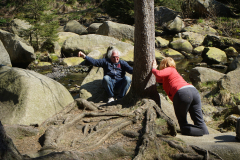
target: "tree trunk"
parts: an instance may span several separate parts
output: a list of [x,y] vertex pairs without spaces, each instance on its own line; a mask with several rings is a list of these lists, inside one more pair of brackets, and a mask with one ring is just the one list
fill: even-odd
[[135,23],[135,29],[134,60],[134,64],[133,77],[132,84],[130,92],[134,98],[132,99],[150,98],[156,101],[157,104],[160,105],[160,99],[157,91],[156,82],[155,76],[151,72],[152,67],[152,63],[155,58],[155,34],[154,11],[154,0],[134,0]]

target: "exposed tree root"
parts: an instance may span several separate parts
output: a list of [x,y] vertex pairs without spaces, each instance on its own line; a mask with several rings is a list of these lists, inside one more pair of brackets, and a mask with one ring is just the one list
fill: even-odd
[[[121,157],[128,156],[135,160],[154,159],[165,159],[164,155],[171,159],[197,160],[200,159],[221,159],[221,157],[214,153],[195,146],[188,146],[181,142],[179,142],[172,137],[176,135],[176,125],[162,110],[153,100],[148,99],[144,99],[137,104],[137,108],[134,110],[132,109],[136,107],[116,110],[115,113],[104,111],[105,112],[99,111],[97,106],[82,99],[78,99],[59,113],[45,121],[40,128],[46,130],[42,137],[43,144],[41,149],[38,153],[39,155],[37,159],[51,160],[60,159],[95,159],[97,158],[103,160],[117,159]],[[0,155],[3,160],[14,159],[31,159],[28,157],[22,156],[15,147],[10,138],[6,136],[3,126],[0,123]],[[166,154],[163,148],[167,147],[161,145],[166,145],[174,151]],[[163,124],[159,123],[159,119],[165,120]],[[100,147],[104,145],[104,149]],[[119,113],[120,111],[124,113]]]
[[157,113],[159,118],[161,118],[167,121],[168,129],[169,132],[168,132],[171,136],[175,136],[177,135],[176,124],[171,118],[167,116],[159,106],[155,105],[153,106]]
[[67,130],[74,125],[80,120],[85,117],[89,117],[104,116],[111,116],[126,117],[130,117],[133,115],[131,114],[110,113],[95,113],[89,112],[91,113],[83,113],[77,116],[69,122],[59,127],[50,127],[46,130],[45,137],[44,147],[48,146],[52,146],[56,144],[59,140],[61,137],[65,132]]
[[198,153],[205,156],[205,159],[208,160],[210,156],[211,155],[212,155],[218,159],[221,160],[223,160],[220,156],[215,153],[211,151],[200,148],[196,146],[191,145],[192,148]]
[[132,124],[133,122],[130,120],[125,121],[127,120],[123,121],[122,120],[121,124],[111,129],[110,132],[108,132],[105,136],[100,139],[100,141],[99,141],[95,144],[86,148],[84,148],[84,150],[89,149],[95,148],[96,147],[100,145],[114,133],[120,130],[128,125]]
[[76,101],[79,108],[80,109],[87,110],[96,111],[99,109],[92,103],[91,103],[86,100],[82,98],[79,98],[74,101]]
[[146,112],[145,125],[143,138],[142,136],[142,142],[141,146],[140,146],[137,154],[134,159],[134,160],[149,159],[161,159],[160,154],[159,152],[153,152],[149,152],[149,150],[153,150],[157,151],[157,150],[159,151],[158,146],[155,142],[156,135],[155,130],[155,121],[157,117],[156,113],[152,106],[149,106]]

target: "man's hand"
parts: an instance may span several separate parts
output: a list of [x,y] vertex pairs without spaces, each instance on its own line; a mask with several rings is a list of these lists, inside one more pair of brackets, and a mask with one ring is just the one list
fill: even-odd
[[80,51],[79,50],[78,57],[82,57],[84,60],[86,56],[83,52]]
[[158,66],[156,60],[154,60],[152,64],[152,68],[155,69],[157,69]]

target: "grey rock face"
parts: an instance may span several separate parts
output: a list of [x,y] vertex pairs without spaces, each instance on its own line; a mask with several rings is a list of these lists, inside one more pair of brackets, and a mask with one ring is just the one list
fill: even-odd
[[154,9],[154,13],[155,21],[159,26],[161,26],[166,23],[170,21],[172,21],[176,18],[179,13],[180,12],[177,12],[166,7],[160,6],[159,7],[155,7]]
[[37,73],[33,71],[12,67],[2,66],[0,69],[0,107],[0,121],[4,124],[21,124],[25,125],[36,124],[40,124],[48,118],[52,116],[57,113],[74,100],[71,95],[66,88],[59,83],[43,75]]
[[192,85],[197,85],[199,83],[209,82],[214,81],[216,82],[226,74],[221,73],[211,69],[203,67],[196,67],[192,69],[189,74],[189,77],[190,81],[194,84]]
[[11,26],[10,31],[11,29],[11,33],[18,35],[20,37],[24,37],[25,35],[25,31],[33,26],[31,25],[27,22],[23,20],[19,19],[13,19],[10,24]]
[[72,20],[68,22],[64,27],[64,32],[72,32],[80,35],[82,34],[86,34],[87,32],[86,27],[82,25],[78,22],[74,20]]
[[29,64],[30,63],[35,60],[36,56],[35,56],[33,47],[31,46],[25,41],[16,35],[13,34],[2,30],[0,30],[0,39],[2,42],[10,57],[12,64],[15,63]]
[[237,55],[239,56],[235,58],[228,67],[227,71],[229,72],[235,70],[236,69],[240,69],[240,55]]
[[9,55],[4,46],[2,42],[1,41],[0,39],[0,64],[8,66],[12,67],[10,66],[12,66],[11,61]]
[[103,23],[92,23],[87,29],[89,34],[96,34],[99,28],[102,24]]
[[219,80],[218,85],[219,88],[222,89],[228,90],[229,92],[235,94],[239,94],[240,92],[240,78],[239,80],[240,74],[240,70],[238,69],[233,71],[232,71],[228,73],[223,77]]
[[104,22],[101,26],[100,26],[98,31],[97,34],[104,35],[116,38],[120,40],[126,39],[129,40],[134,41],[134,33],[135,27],[129,25],[117,23],[109,21]]

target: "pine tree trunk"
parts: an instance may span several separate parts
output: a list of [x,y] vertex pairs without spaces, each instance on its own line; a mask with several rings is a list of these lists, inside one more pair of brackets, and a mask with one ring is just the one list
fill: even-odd
[[135,28],[134,59],[134,64],[133,77],[131,89],[130,93],[132,94],[133,98],[139,99],[142,98],[150,98],[156,101],[157,104],[160,105],[160,100],[159,96],[157,92],[155,76],[151,73],[152,63],[155,58],[155,34],[154,11],[154,0],[134,0],[135,24]]

